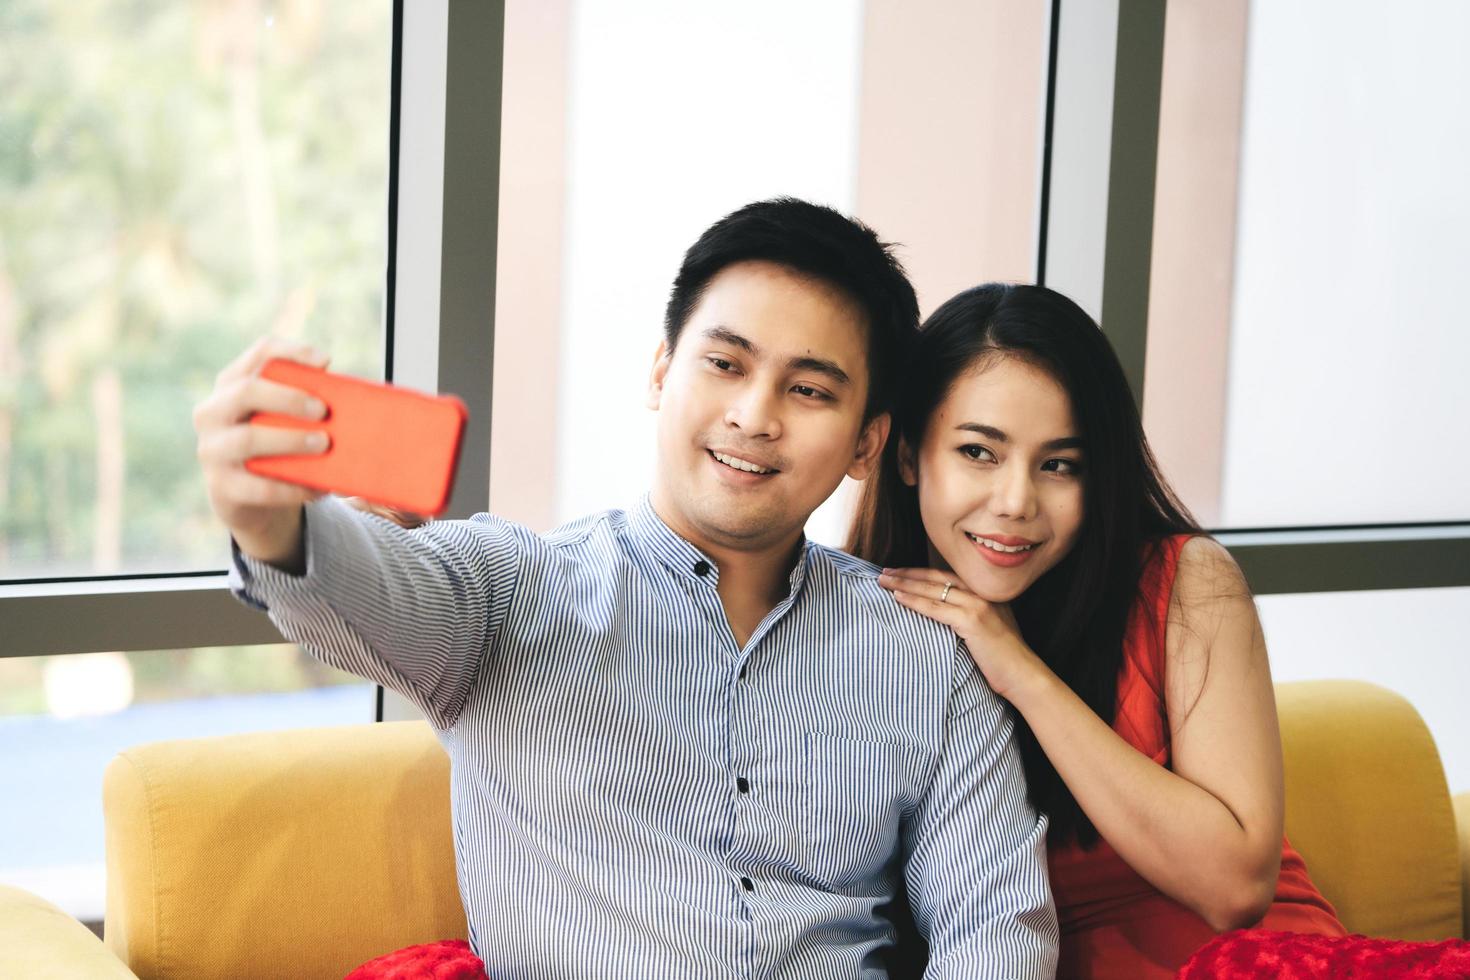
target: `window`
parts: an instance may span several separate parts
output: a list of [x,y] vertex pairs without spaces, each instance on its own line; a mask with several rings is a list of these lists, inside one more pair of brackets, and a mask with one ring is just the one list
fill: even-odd
[[1453,289],[1455,256],[1464,252],[1461,216],[1470,206],[1462,177],[1470,136],[1463,107],[1470,22],[1459,8],[1419,3],[1395,9],[1391,18],[1362,3],[1228,3],[1135,3],[1061,5],[1052,138],[1046,278],[1099,316],[1136,384],[1146,429],[1166,474],[1203,523],[1231,548],[1257,592],[1277,680],[1333,676],[1372,679],[1409,697],[1431,727],[1455,788],[1465,788],[1467,729],[1439,693],[1463,688],[1463,656],[1434,637],[1460,635],[1470,574],[1470,469],[1444,451],[1466,441],[1470,404],[1455,372],[1467,353]]
[[16,0],[0,9],[0,423],[0,793],[25,805],[0,809],[0,880],[36,890],[85,920],[101,919],[102,893],[101,770],[118,749],[150,740],[373,719],[375,688],[319,665],[293,647],[249,645],[278,638],[262,616],[239,616],[222,583],[228,542],[208,508],[194,455],[191,409],[223,366],[262,333],[299,337],[332,351],[337,369],[382,378],[395,3],[209,3]]
[[130,653],[99,653],[27,658],[0,658],[0,793],[8,804],[0,810],[0,881],[33,890],[86,921],[101,921],[105,886],[102,808],[103,771],[117,752],[147,742],[265,730],[369,722],[374,714],[376,687],[324,665],[289,645]]
[[1459,375],[1470,354],[1458,284],[1469,245],[1470,191],[1462,177],[1470,165],[1470,9],[1451,4],[1409,4],[1385,18],[1381,8],[1361,3],[1244,4],[1172,4],[1165,37],[1144,407],[1151,438],[1186,499],[1211,527],[1250,527],[1470,521],[1470,461],[1454,448],[1470,443],[1470,395]]
[[99,2],[15,0],[0,15],[0,221],[0,580],[222,568],[222,538],[208,508],[194,455],[190,410],[225,364],[264,332],[303,337],[333,352],[339,369],[381,378],[392,4]]

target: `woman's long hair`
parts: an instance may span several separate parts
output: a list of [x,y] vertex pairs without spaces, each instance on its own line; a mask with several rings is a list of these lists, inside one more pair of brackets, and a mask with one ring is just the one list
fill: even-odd
[[[1151,551],[1164,536],[1201,530],[1166,484],[1147,444],[1136,405],[1118,358],[1094,321],[1071,300],[1045,287],[990,284],[964,291],[935,310],[923,325],[898,391],[893,430],[877,472],[866,482],[847,549],[885,568],[929,565],[928,541],[920,515],[917,491],[902,481],[898,456],[905,446],[917,452],[933,414],[959,378],[998,357],[1016,357],[1050,374],[1066,391],[1084,447],[1082,523],[1073,549],[1011,604],[1026,643],[1106,722],[1113,723],[1125,633]],[[1098,835],[1019,714],[1018,734],[1032,805],[1049,816],[1053,839],[1092,845]]]

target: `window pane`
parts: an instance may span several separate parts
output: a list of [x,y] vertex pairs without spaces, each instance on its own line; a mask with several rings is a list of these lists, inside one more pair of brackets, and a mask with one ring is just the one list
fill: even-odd
[[[854,213],[899,248],[926,312],[959,290],[987,279],[1032,279],[1049,4],[1042,0],[823,0],[811,3],[690,4],[656,0],[511,0],[507,3],[491,504],[494,511],[538,529],[633,500],[649,486],[654,458],[653,414],[643,407],[645,381],[661,331],[664,304],[683,252],[713,220],[750,201],[788,193]],[[847,494],[841,491],[807,528],[817,541],[838,542],[845,530]]]
[[12,0],[0,6],[0,321],[0,578],[223,567],[222,532],[209,513],[194,457],[191,406],[210,389],[216,372],[257,336],[271,332],[324,345],[342,370],[380,378],[392,9],[390,0],[349,3],[295,2],[178,3],[171,0]]
[[1416,1],[1385,8],[1365,2],[1170,4],[1166,36],[1145,421],[1167,470],[1207,524],[1230,527],[1470,520],[1470,461],[1458,448],[1470,442],[1470,392],[1459,377],[1470,352],[1459,285],[1470,244],[1470,6]]
[[0,810],[0,881],[36,891],[85,921],[101,920],[104,900],[104,859],[101,799],[103,769],[119,751],[146,742],[308,726],[370,722],[374,716],[376,687],[313,660],[293,645],[0,659],[0,798],[8,801]]
[[1465,692],[1470,691],[1470,663],[1464,655],[1464,637],[1470,634],[1470,588],[1432,589],[1260,596],[1257,600],[1270,655],[1273,678],[1278,682],[1311,679],[1353,679],[1369,681],[1398,692],[1413,704],[1434,736],[1452,793],[1470,791],[1470,719],[1464,711]]

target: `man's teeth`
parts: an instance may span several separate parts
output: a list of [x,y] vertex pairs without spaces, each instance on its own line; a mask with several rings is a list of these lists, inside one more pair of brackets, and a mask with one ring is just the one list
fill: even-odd
[[769,474],[777,471],[771,469],[763,468],[738,458],[711,451],[711,455],[719,461],[735,469],[758,474]]
[[992,540],[967,533],[967,537],[981,545],[995,551],[1005,553],[1018,553],[1033,549],[1036,544],[1030,544],[1014,546],[1006,546]]

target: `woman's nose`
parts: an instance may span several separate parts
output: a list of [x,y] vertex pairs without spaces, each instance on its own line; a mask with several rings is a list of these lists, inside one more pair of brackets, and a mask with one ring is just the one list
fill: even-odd
[[1009,461],[1000,468],[990,496],[990,510],[995,516],[1016,520],[1029,520],[1035,516],[1036,504],[1035,486],[1028,468],[1015,462]]

